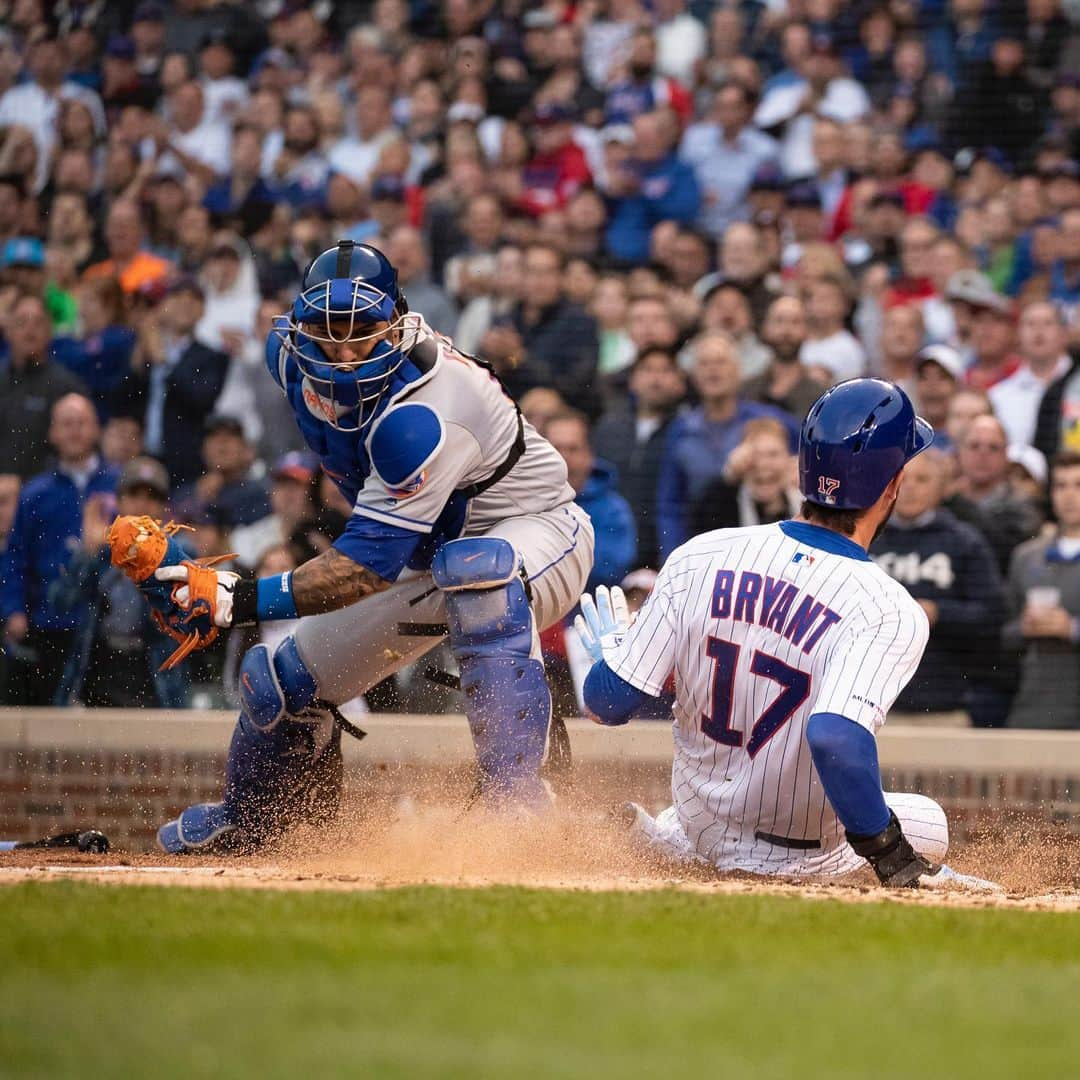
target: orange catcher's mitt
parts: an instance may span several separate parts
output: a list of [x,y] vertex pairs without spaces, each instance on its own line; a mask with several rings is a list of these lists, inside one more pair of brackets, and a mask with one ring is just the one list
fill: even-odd
[[[133,581],[148,599],[156,625],[180,644],[163,665],[161,669],[173,668],[193,652],[211,645],[218,638],[219,626],[215,621],[220,600],[219,588],[225,575],[210,568],[234,556],[228,555],[192,560],[176,540],[175,533],[191,528],[171,522],[163,524],[148,516],[118,516],[105,534],[111,553],[111,563]],[[182,567],[186,571],[182,575],[168,572],[168,567]],[[167,573],[158,576],[164,567]]]

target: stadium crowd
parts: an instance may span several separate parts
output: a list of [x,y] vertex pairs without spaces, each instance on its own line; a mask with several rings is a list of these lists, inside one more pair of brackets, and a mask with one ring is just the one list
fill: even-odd
[[[925,662],[897,705],[909,721],[1080,728],[1080,4],[1058,0],[562,0],[341,0],[10,1],[0,36],[0,605],[5,703],[106,705],[218,703],[243,644],[226,640],[171,672],[157,671],[172,643],[156,632],[134,587],[108,564],[103,532],[117,511],[187,522],[194,554],[234,552],[240,569],[280,573],[329,545],[350,510],[301,444],[289,407],[263,369],[269,321],[289,307],[309,259],[341,238],[375,244],[394,262],[410,306],[464,349],[490,362],[529,420],[556,445],[598,534],[593,585],[624,581],[639,599],[671,550],[702,529],[776,521],[798,512],[793,453],[802,416],[825,386],[872,373],[899,382],[938,431],[935,449],[909,468],[893,518],[870,553],[921,602],[933,627]],[[544,635],[549,665],[573,711],[574,637],[557,626]],[[379,701],[403,708],[424,698],[423,679],[403,679]]]

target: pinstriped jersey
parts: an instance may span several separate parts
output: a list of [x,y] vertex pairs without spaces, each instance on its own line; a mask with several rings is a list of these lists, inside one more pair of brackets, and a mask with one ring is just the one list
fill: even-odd
[[655,696],[672,673],[675,681],[673,799],[680,821],[697,853],[720,867],[770,871],[803,858],[824,870],[843,847],[843,830],[821,788],[804,735],[808,719],[815,712],[838,713],[875,732],[919,663],[929,635],[927,616],[906,591],[870,561],[861,547],[834,532],[801,521],[705,533],[674,551],[661,570],[654,591],[616,650],[604,658],[620,678]]

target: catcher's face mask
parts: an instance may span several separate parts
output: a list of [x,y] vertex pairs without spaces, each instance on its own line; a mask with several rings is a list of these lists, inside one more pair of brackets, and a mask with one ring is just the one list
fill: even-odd
[[299,369],[324,402],[323,416],[330,425],[341,431],[362,431],[370,422],[394,375],[418,339],[421,326],[419,316],[397,313],[392,297],[361,279],[335,278],[303,290],[295,301],[287,325],[291,333],[282,336],[285,347],[295,358]]

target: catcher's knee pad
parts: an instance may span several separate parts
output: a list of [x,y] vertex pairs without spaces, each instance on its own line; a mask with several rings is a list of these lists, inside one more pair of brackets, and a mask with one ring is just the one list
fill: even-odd
[[500,538],[482,537],[449,541],[437,552],[431,568],[434,582],[445,593],[450,645],[459,664],[468,718],[481,773],[489,790],[529,800],[548,800],[538,776],[545,751],[551,704],[542,661],[531,657],[534,627],[526,587],[517,553],[509,542]]
[[278,647],[272,657],[266,644],[258,644],[248,650],[241,664],[239,674],[241,711],[256,728],[270,730],[286,715],[300,713],[317,697],[316,681],[301,657],[294,637],[290,635]]

